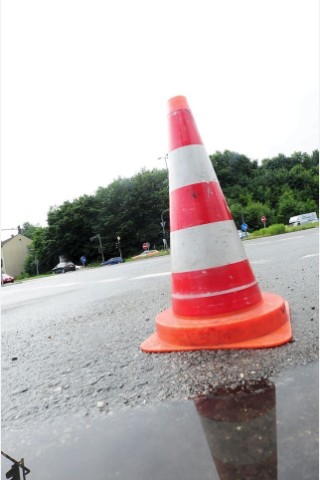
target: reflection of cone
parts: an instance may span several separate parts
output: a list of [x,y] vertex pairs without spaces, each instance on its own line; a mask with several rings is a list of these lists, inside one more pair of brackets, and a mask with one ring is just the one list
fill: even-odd
[[280,345],[290,340],[292,336],[288,304],[278,295],[261,292],[250,266],[230,212],[214,170],[203,145],[194,120],[185,97],[175,97],[169,101],[170,154],[169,159],[170,209],[172,275],[172,307],[159,314],[156,319],[157,332],[140,345],[143,351],[158,352],[184,350],[241,348],[259,348]]
[[264,382],[260,382],[251,392],[239,391],[235,393],[218,393],[220,394],[201,397],[195,400],[195,403],[217,471],[221,480],[233,480],[238,479],[255,480],[259,478],[265,478],[271,480],[277,480],[277,449],[276,426],[275,393],[275,388],[273,384],[268,385]]

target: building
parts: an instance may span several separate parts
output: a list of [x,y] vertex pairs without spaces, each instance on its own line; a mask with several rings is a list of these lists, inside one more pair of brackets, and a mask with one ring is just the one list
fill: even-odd
[[17,235],[13,235],[8,239],[1,242],[1,260],[2,272],[11,275],[15,277],[19,275],[24,272],[24,263],[28,254],[28,247],[33,242],[29,238],[19,233]]

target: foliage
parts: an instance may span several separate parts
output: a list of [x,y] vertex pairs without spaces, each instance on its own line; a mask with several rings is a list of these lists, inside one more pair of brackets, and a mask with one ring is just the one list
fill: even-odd
[[120,178],[105,188],[99,187],[96,196],[99,206],[99,216],[97,226],[97,230],[103,237],[107,255],[112,256],[118,253],[115,245],[117,236],[120,236],[122,248],[126,257],[141,251],[143,242],[149,242],[152,247],[160,248],[162,243],[161,226],[161,212],[168,208],[168,185],[167,170],[155,170],[149,171],[143,170],[129,180]]
[[28,223],[30,222],[25,222],[20,229],[20,233],[25,236],[31,239],[33,238],[33,234],[40,228],[41,228],[39,224],[35,225]]
[[307,224],[301,225],[293,227],[287,225],[281,224],[274,224],[269,227],[260,229],[255,231],[251,233],[249,238],[257,238],[267,236],[271,236],[285,233],[289,233],[308,229],[318,227],[320,223],[309,223]]
[[302,225],[296,226],[292,226],[286,225],[285,228],[285,232],[288,233],[298,231],[305,230],[313,228],[319,227],[319,222],[316,222],[312,223],[307,223]]
[[91,196],[85,195],[71,202],[65,202],[59,207],[51,208],[47,216],[48,225],[46,238],[48,255],[51,260],[51,268],[59,262],[59,257],[62,256],[78,264],[82,255],[86,255],[89,260],[96,256],[95,246],[90,242],[90,238],[96,234],[95,229],[99,215],[99,205],[96,196]]
[[[106,258],[120,255],[116,245],[117,237],[121,238],[121,248],[123,256],[127,258],[142,251],[142,243],[149,242],[152,248],[163,249],[161,220],[161,213],[166,224],[166,233],[168,242],[170,229],[168,212],[169,206],[168,170],[143,170],[130,178],[118,178],[108,185],[99,187],[95,195],[85,195],[71,202],[67,201],[59,206],[50,208],[47,218],[48,227],[33,226],[27,222],[23,224],[22,233],[33,239],[26,262],[26,273],[34,274],[37,261],[40,273],[51,270],[58,261],[61,254],[78,264],[82,255],[86,256],[89,263],[100,263],[102,255]],[[296,152],[289,157],[282,154],[270,159],[265,159],[260,163],[238,153],[226,150],[222,152],[217,152],[210,157],[238,229],[243,222],[248,223],[250,233],[258,229],[260,234],[265,235],[272,231],[279,232],[284,230],[278,224],[286,225],[291,216],[313,211],[318,212],[319,152],[315,151],[311,154]],[[90,241],[96,234],[100,235],[103,248],[102,253],[97,239]],[[261,228],[261,216],[267,216],[267,228]]]

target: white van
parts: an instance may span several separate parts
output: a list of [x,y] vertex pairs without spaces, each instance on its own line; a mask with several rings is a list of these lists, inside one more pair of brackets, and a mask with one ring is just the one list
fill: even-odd
[[312,213],[307,213],[291,217],[289,220],[289,226],[295,226],[302,225],[308,223],[314,223],[319,221],[316,212],[310,212]]

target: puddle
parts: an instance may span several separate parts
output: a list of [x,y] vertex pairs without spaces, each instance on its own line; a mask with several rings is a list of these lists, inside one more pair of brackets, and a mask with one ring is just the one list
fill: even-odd
[[[286,373],[277,378],[253,383],[244,382],[235,388],[222,388],[193,400],[164,402],[160,404],[120,410],[92,419],[88,417],[64,417],[23,430],[2,431],[2,450],[17,460],[24,458],[25,466],[31,470],[26,480],[54,479],[63,480],[72,479],[171,480],[314,480],[319,475],[318,428],[318,381],[319,377],[318,364],[312,364]],[[12,463],[2,456],[2,480]]]

